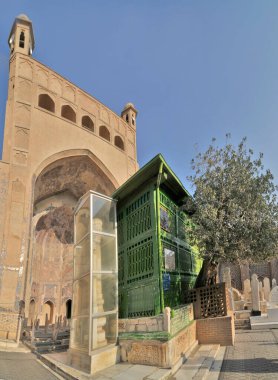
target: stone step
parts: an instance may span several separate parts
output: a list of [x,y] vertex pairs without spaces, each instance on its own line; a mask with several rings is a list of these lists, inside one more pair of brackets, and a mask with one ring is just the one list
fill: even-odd
[[[214,366],[214,362],[221,345],[216,344],[212,344],[210,345],[200,345],[197,350],[190,355],[188,359],[174,375],[169,379],[174,380],[203,380],[207,379],[210,373],[211,368]],[[214,380],[213,378],[210,380]]]
[[235,320],[235,327],[236,331],[238,329],[251,329],[250,320],[248,319],[237,319],[239,320]]
[[48,345],[40,346],[36,347],[35,351],[38,353],[43,354],[41,353],[57,352],[64,351],[68,349],[69,347],[69,345],[64,345],[60,344],[58,345],[54,344],[52,345]]
[[68,350],[69,346],[69,335],[70,337],[69,331],[63,331],[58,334],[56,340],[53,340],[52,334],[38,334],[33,341],[26,341],[24,342],[27,347],[28,347],[33,351],[39,353],[43,353]]

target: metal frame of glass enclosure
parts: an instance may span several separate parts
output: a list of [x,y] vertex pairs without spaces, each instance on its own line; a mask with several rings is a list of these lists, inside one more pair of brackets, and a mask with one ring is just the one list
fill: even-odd
[[81,198],[75,211],[74,220],[74,271],[73,294],[73,304],[71,330],[70,348],[79,350],[90,354],[94,351],[110,344],[116,344],[118,333],[118,273],[117,240],[116,201],[111,198],[93,191],[90,191]]

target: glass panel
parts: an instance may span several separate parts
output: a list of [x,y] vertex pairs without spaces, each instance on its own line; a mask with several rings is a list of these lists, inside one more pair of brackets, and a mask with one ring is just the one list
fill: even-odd
[[110,314],[112,315],[107,315],[102,317],[94,318],[92,320],[92,350],[99,348],[100,348],[109,344],[115,344],[116,342],[117,326],[117,318],[116,314]]
[[79,316],[84,315],[82,316],[89,315],[89,311],[90,289],[90,277],[88,273],[88,275],[79,280],[75,281],[73,287],[73,292],[74,296],[73,303],[73,317]]
[[116,240],[114,236],[101,235],[97,233],[93,233],[93,266],[92,268],[93,272],[108,271],[116,271]]
[[113,234],[115,234],[116,223],[115,222],[115,203],[105,199],[99,197],[95,195],[93,197],[93,230],[96,231],[108,233]]
[[164,208],[165,207],[160,207],[160,224],[162,229],[173,235],[176,235],[176,221],[175,214],[168,209]]
[[117,275],[115,274],[94,274],[92,277],[93,306],[92,313],[101,313],[115,310],[117,307]]
[[169,249],[165,248],[164,249],[165,267],[165,269],[171,270],[175,270],[175,252]]
[[74,279],[77,279],[86,274],[90,272],[90,235],[88,235],[88,236],[76,245],[74,251]]
[[70,332],[71,347],[88,351],[89,347],[89,317],[79,317],[81,318],[76,318],[71,321],[71,334]]
[[75,217],[75,224],[76,238],[75,242],[78,243],[88,232],[89,234],[90,224],[90,214],[89,203],[90,205],[89,199],[85,201],[85,202],[81,208],[77,213]]

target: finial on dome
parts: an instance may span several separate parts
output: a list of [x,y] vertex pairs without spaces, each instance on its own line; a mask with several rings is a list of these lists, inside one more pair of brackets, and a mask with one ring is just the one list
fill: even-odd
[[26,21],[31,22],[30,18],[25,14],[21,13],[23,14],[20,14],[15,18],[18,19]]

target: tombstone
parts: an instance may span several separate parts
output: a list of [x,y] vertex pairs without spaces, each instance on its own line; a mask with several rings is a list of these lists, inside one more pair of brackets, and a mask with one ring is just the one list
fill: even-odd
[[223,276],[223,280],[226,284],[226,286],[228,289],[232,287],[231,282],[231,278],[230,269],[229,267],[225,267],[224,269]]
[[237,289],[233,288],[230,290],[232,290],[234,306],[234,310],[236,311],[243,310],[244,308],[245,302],[242,296],[242,295]]
[[261,281],[259,281],[259,289],[260,301],[265,301],[264,297],[263,286]]
[[272,280],[272,289],[276,287],[277,285],[276,280],[274,277]]
[[242,295],[238,289],[234,288],[232,288],[233,295],[234,301],[241,301],[242,299]]
[[37,331],[39,328],[40,323],[40,319],[36,319],[36,322],[35,327]]
[[270,289],[270,281],[268,277],[265,277],[263,281],[263,285],[264,297],[266,301],[269,301]]
[[33,344],[34,343],[35,335],[35,324],[33,324],[31,332],[30,336],[31,334],[31,343]]
[[259,282],[256,274],[253,274],[251,280],[251,285],[252,303],[252,311],[253,315],[260,315],[260,297],[259,286]]
[[49,323],[48,315],[46,312],[45,319],[45,333],[49,332],[48,331],[48,327]]
[[276,287],[272,288],[271,293],[270,291],[269,299],[270,303],[277,305],[278,305],[278,286],[274,286]]
[[231,288],[228,288],[228,294],[229,302],[230,310],[233,311],[235,310],[235,306],[234,302],[233,291]]
[[245,279],[244,282],[244,297],[246,301],[251,301],[251,296],[250,298],[251,292],[251,288],[250,279]]

